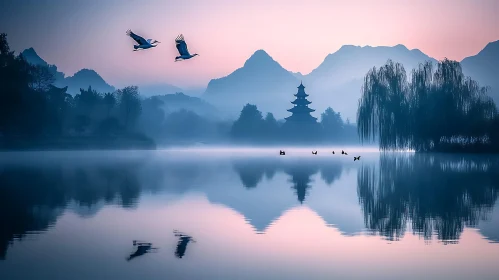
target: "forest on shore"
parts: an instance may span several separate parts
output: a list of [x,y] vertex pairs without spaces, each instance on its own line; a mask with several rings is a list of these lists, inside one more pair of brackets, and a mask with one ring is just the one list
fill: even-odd
[[452,60],[444,59],[435,66],[430,62],[420,64],[418,68],[411,71],[409,81],[406,71],[403,66],[390,60],[383,66],[378,69],[374,67],[366,74],[358,107],[357,125],[359,137],[363,141],[378,140],[380,150],[399,150],[410,149],[419,152],[452,152],[495,153],[499,152],[499,115],[496,105],[491,97],[487,95],[488,88],[480,86],[478,82],[464,75],[460,63]]
[[341,118],[341,114],[329,108],[322,113],[320,120],[309,129],[283,129],[284,120],[275,120],[273,113],[262,114],[255,105],[246,104],[237,120],[203,115],[201,111],[194,109],[177,108],[171,111],[165,109],[170,100],[191,98],[181,93],[169,96],[161,95],[146,97],[141,96],[138,86],[128,86],[113,92],[100,93],[89,87],[74,95],[69,94],[66,87],[54,87],[57,67],[31,64],[21,55],[16,56],[9,46],[6,34],[0,34],[0,150],[55,149],[153,149],[157,146],[207,144],[277,145],[285,143],[298,144],[310,144],[359,143],[355,125]]

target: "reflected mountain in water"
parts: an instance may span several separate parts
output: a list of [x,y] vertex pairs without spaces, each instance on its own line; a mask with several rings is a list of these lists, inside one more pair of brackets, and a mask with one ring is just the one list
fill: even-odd
[[140,198],[145,193],[151,194],[150,202],[159,193],[169,194],[168,198],[158,195],[157,203],[168,204],[172,199],[179,201],[197,193],[205,197],[213,204],[219,204],[234,210],[250,223],[256,232],[263,233],[288,211],[298,207],[307,207],[323,219],[326,226],[333,225],[344,235],[359,235],[367,228],[371,233],[381,235],[393,241],[401,238],[409,227],[415,233],[429,239],[435,234],[439,240],[450,242],[458,240],[465,226],[478,227],[482,235],[491,240],[499,241],[499,209],[493,205],[497,202],[499,180],[498,161],[485,157],[471,157],[416,155],[376,155],[373,161],[366,155],[361,162],[345,157],[289,157],[269,156],[245,157],[174,155],[162,153],[135,158],[122,158],[121,153],[110,155],[97,155],[89,159],[86,154],[36,157],[12,161],[0,160],[0,258],[5,259],[9,244],[26,236],[49,230],[66,211],[71,211],[83,218],[92,218],[110,204],[131,210],[139,207]]
[[404,236],[409,224],[413,232],[428,241],[435,235],[437,239],[446,243],[457,243],[464,227],[477,227],[480,221],[489,219],[498,196],[499,186],[499,162],[495,159],[480,156],[424,155],[381,155],[379,166],[362,166],[358,173],[358,189],[359,199],[364,215],[366,227],[374,234],[379,234],[390,240],[397,240]]

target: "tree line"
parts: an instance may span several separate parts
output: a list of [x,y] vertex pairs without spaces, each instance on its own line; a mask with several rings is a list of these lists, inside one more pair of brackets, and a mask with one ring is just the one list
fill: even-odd
[[[335,112],[331,107],[327,108],[321,115],[320,121],[315,125],[311,124],[301,128],[297,127],[286,129],[284,125],[284,121],[281,122],[277,121],[272,113],[267,113],[264,118],[261,111],[259,111],[256,105],[246,104],[243,108],[238,119],[231,125],[230,134],[231,138],[236,142],[242,143],[246,142],[267,144],[272,143],[280,143],[291,142],[307,144],[309,140],[315,143],[332,143],[357,142],[356,129],[354,125],[350,124],[349,120],[343,121],[339,112]],[[306,133],[306,138],[299,137]],[[302,140],[308,138],[308,141]]]
[[409,82],[404,66],[390,60],[383,66],[378,69],[374,67],[365,76],[358,107],[357,118],[358,135],[362,141],[378,139],[381,150],[389,150],[410,149],[421,152],[499,152],[499,117],[497,108],[492,98],[487,95],[488,88],[480,86],[477,82],[463,74],[460,62],[444,59],[435,66],[430,62],[420,64],[418,68],[412,70]]
[[67,87],[61,88],[54,86],[56,72],[53,66],[33,65],[26,61],[21,54],[17,56],[10,50],[6,34],[0,34],[0,149],[61,148],[134,148],[153,147],[156,143],[160,145],[203,142],[208,143],[237,143],[260,144],[281,143],[305,134],[315,142],[334,142],[357,141],[355,126],[342,120],[340,113],[328,108],[321,116],[321,121],[314,128],[307,132],[297,130],[286,134],[281,121],[277,121],[272,113],[262,114],[255,105],[247,104],[242,110],[238,120],[218,119],[204,116],[197,111],[182,109],[171,112],[165,112],[165,102],[161,100],[161,96],[141,97],[138,86],[128,86],[114,92],[100,93],[90,87],[73,96],[67,92]]
[[117,145],[116,139],[125,139],[140,145],[144,144],[150,147],[152,141],[143,135],[137,132],[136,125],[142,109],[141,101],[137,87],[133,86],[126,87],[115,92],[102,94],[97,92],[90,87],[73,96],[67,93],[67,87],[59,88],[52,85],[55,80],[52,72],[48,67],[39,65],[31,65],[20,55],[16,57],[9,47],[6,34],[0,34],[0,148],[28,148],[34,146],[38,147],[46,145],[47,147],[68,145],[69,148],[77,145],[108,142]]

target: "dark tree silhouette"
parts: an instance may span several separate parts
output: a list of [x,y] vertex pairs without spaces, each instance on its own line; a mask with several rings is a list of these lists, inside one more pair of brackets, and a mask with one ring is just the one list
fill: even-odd
[[256,105],[246,104],[242,110],[240,115],[238,119],[234,123],[231,130],[231,134],[233,138],[240,141],[243,140],[260,140],[263,135],[265,122],[262,116],[262,114],[258,109]]
[[120,120],[123,122],[125,129],[130,130],[135,124],[142,111],[141,103],[137,86],[130,86],[117,91],[119,111]]
[[382,155],[380,159],[379,170],[369,166],[362,166],[358,173],[358,191],[359,199],[364,215],[366,227],[375,234],[379,234],[391,240],[396,240],[404,236],[408,223],[412,225],[413,232],[429,240],[435,233],[439,240],[452,243],[457,241],[465,226],[473,227],[477,226],[480,220],[486,218],[494,206],[499,194],[499,163],[497,159],[480,157],[473,158],[454,155],[443,156],[413,155]]
[[[129,87],[118,91],[120,99],[120,109],[113,113],[115,99],[113,94],[102,95],[90,87],[86,90],[82,89],[73,97],[67,93],[67,87],[59,88],[53,85],[55,81],[54,73],[58,73],[55,66],[30,65],[22,56],[15,56],[9,47],[6,34],[0,34],[0,149],[54,148],[118,147],[123,146],[154,147],[154,143],[146,137],[135,132],[131,128],[140,114],[141,103],[136,87]],[[120,117],[128,131],[124,133],[118,133],[124,130],[115,123],[114,117]],[[102,136],[108,137],[103,140]]]
[[362,96],[359,102],[357,125],[361,140],[379,139],[379,145],[382,150],[413,149],[417,151],[492,152],[499,152],[499,145],[494,131],[498,129],[497,122],[498,116],[496,106],[491,98],[487,95],[487,88],[482,87],[475,81],[463,75],[460,63],[445,59],[439,62],[435,71],[430,61],[420,65],[418,69],[413,70],[410,84],[408,83],[405,71],[402,65],[390,61],[378,70],[374,68],[367,73],[362,90]]
[[[5,259],[9,244],[14,240],[22,240],[27,233],[35,234],[45,232],[49,226],[54,224],[71,201],[83,209],[90,209],[100,202],[125,208],[135,205],[142,188],[138,179],[138,168],[143,162],[135,160],[115,161],[111,163],[103,161],[87,163],[82,160],[73,162],[57,161],[48,161],[43,164],[37,165],[26,163],[1,164],[0,183],[0,259]],[[45,211],[36,211],[41,209]]]

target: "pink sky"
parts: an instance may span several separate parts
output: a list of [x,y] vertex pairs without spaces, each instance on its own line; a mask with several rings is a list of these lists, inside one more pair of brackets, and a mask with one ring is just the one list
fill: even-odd
[[[205,86],[210,79],[225,76],[243,65],[244,61],[256,50],[264,49],[286,69],[307,74],[320,64],[328,53],[333,53],[345,44],[355,45],[388,46],[403,44],[410,49],[416,48],[437,59],[448,58],[458,60],[477,53],[489,42],[499,40],[499,1],[495,0],[367,0],[363,1],[307,0],[237,0],[195,0],[173,1],[156,0],[138,1],[127,0],[79,1],[44,0],[40,2],[25,0],[18,3],[0,4],[8,6],[0,14],[0,23],[9,37],[12,48],[18,51],[31,46],[47,61],[56,65],[65,73],[72,74],[82,68],[92,68],[102,75],[105,80],[118,87],[131,84],[158,83],[169,83],[179,86]],[[132,52],[134,42],[124,34],[129,28],[147,38],[157,39],[163,43],[155,49],[141,52]],[[173,39],[182,32],[191,52],[201,54],[190,61],[173,63],[176,52]]]

